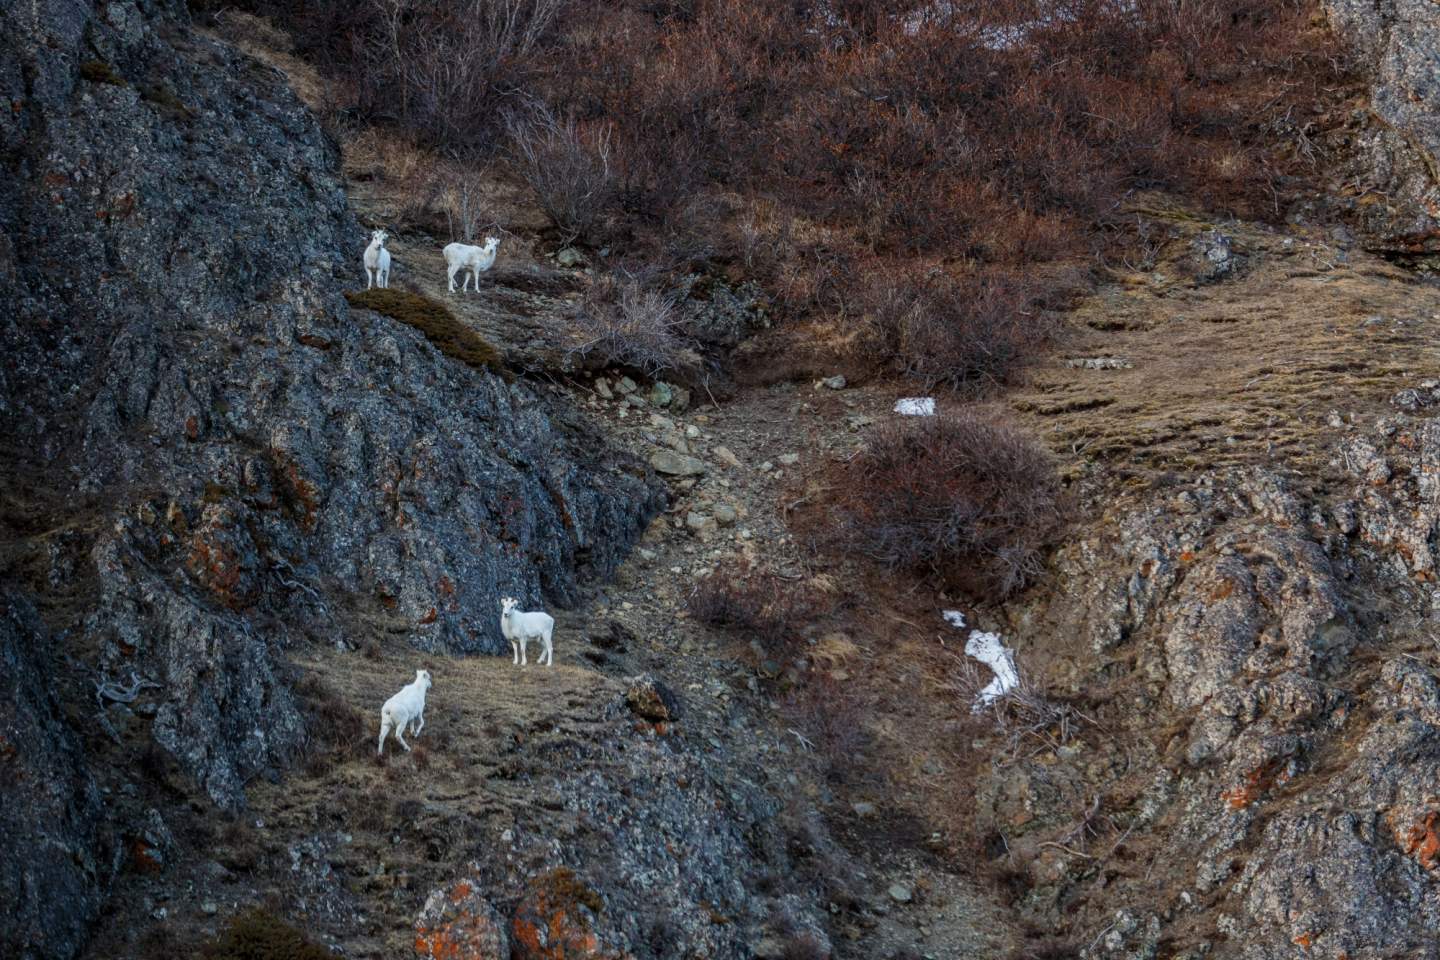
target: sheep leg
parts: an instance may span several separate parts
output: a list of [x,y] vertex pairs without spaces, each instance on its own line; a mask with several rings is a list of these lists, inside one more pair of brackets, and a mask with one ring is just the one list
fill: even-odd
[[453,265],[449,266],[447,271],[449,284],[449,292],[456,292],[456,289],[454,285],[454,277],[457,271],[457,267]]
[[528,665],[527,654],[527,650],[528,638],[522,637],[520,640],[520,665],[524,666]]
[[407,752],[411,752],[411,748],[405,740],[403,736],[405,725],[403,724],[395,731],[395,739]]
[[367,278],[367,289],[369,289],[373,286],[374,280],[374,272],[371,267],[366,266]]
[[520,661],[519,656],[519,645],[517,641],[511,639],[512,649],[512,665],[519,665]]
[[387,716],[382,716],[382,721],[377,750],[377,755],[383,755],[383,746],[387,737],[391,731],[391,719]]
[[412,736],[418,738],[424,725],[424,720],[423,709],[422,712],[418,715],[416,724],[412,732]]

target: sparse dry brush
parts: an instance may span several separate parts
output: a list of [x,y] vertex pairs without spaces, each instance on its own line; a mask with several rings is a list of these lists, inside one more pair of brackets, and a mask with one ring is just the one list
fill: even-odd
[[687,363],[687,345],[682,333],[683,319],[673,298],[640,275],[619,271],[604,277],[593,285],[580,309],[572,320],[572,329],[577,342],[571,347],[571,355],[590,362],[633,369],[649,376],[681,370]]
[[831,535],[837,545],[866,557],[891,570],[914,572],[985,598],[1005,597],[1029,583],[1041,571],[1043,550],[1057,533],[1063,520],[1062,495],[1052,459],[1019,431],[981,410],[972,409],[940,417],[913,417],[874,430],[855,459],[842,466],[834,484],[835,499],[830,508]]
[[701,622],[714,627],[744,633],[759,642],[763,648],[783,655],[799,642],[798,630],[813,620],[821,605],[821,599],[809,586],[784,580],[772,572],[741,567],[701,577],[687,599],[687,607],[691,615]]
[[244,6],[272,15],[297,34],[297,47],[342,81],[343,112],[447,150],[489,155],[510,142],[513,172],[530,184],[562,238],[603,242],[625,255],[675,261],[711,258],[764,282],[780,313],[865,325],[876,277],[907,277],[916,258],[939,267],[949,279],[908,291],[900,322],[880,323],[872,332],[886,339],[871,355],[930,385],[973,391],[1007,377],[1037,345],[1035,300],[1048,298],[1054,284],[1037,265],[1116,251],[1127,239],[1122,199],[1135,188],[1178,190],[1224,214],[1265,217],[1283,213],[1282,184],[1317,161],[1308,135],[1343,67],[1332,38],[1313,22],[1314,0],[1179,0],[1175,2],[1007,0],[976,4],[865,0],[781,4],[752,0],[695,0],[688,2],[509,0],[436,5],[407,0],[289,4],[253,0]]

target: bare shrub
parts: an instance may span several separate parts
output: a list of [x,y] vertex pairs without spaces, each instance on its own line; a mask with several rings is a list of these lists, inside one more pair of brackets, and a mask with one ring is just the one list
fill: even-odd
[[563,244],[579,238],[595,239],[605,218],[614,206],[617,186],[616,175],[612,165],[611,129],[605,125],[583,127],[571,118],[562,121],[545,114],[538,119],[512,121],[508,132],[519,173],[535,193],[543,211],[562,236]]
[[891,569],[913,571],[983,597],[1008,596],[1031,581],[1042,569],[1042,551],[1062,523],[1061,493],[1052,458],[1017,430],[986,413],[973,409],[946,416],[910,418],[875,430],[857,456],[842,467],[835,484],[838,494],[830,509],[835,541]]
[[818,675],[789,692],[780,703],[782,717],[800,739],[802,747],[813,750],[822,761],[827,777],[834,783],[853,782],[863,769],[864,753],[869,737],[864,728],[865,711],[857,695],[850,686],[827,675]]
[[685,341],[681,335],[682,319],[674,299],[636,275],[622,271],[608,275],[594,285],[571,323],[578,342],[569,353],[574,357],[635,369],[648,376],[679,369],[687,362]]
[[903,372],[923,383],[926,389],[944,387],[974,396],[1013,381],[1043,342],[1044,330],[1027,285],[1016,277],[993,271],[967,274],[958,279],[935,269],[924,275],[882,279],[868,294],[871,315],[892,348]]
[[484,186],[491,178],[488,168],[474,168],[463,164],[455,163],[447,166],[444,179],[445,185],[440,191],[440,198],[444,211],[450,240],[477,246],[481,237],[498,232],[499,224],[492,215],[485,199]]
[[699,580],[687,599],[687,608],[691,615],[701,622],[714,627],[751,634],[770,649],[787,650],[798,641],[797,628],[811,622],[818,608],[818,600],[808,588],[787,581],[770,572],[753,570],[747,567],[709,574]]

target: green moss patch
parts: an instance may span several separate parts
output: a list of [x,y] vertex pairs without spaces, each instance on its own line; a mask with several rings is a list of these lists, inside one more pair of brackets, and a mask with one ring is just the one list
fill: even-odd
[[417,329],[444,354],[472,367],[502,373],[501,356],[496,348],[457,319],[443,304],[419,294],[401,290],[372,288],[364,291],[345,293],[346,298],[353,307],[371,310],[407,324]]
[[302,933],[268,912],[256,909],[237,917],[217,940],[205,948],[202,955],[206,960],[333,960],[333,953],[306,938]]

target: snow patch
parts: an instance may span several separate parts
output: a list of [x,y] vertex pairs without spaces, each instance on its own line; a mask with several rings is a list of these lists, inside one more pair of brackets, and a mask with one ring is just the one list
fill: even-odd
[[[1014,657],[1014,651],[1004,646],[998,633],[971,630],[965,646],[965,654],[985,664],[993,671],[994,679],[979,694],[972,705],[972,711],[977,713],[1004,697],[1019,685],[1019,676]],[[959,610],[944,610],[941,616],[956,629],[966,629],[966,618]]]
[[933,416],[935,412],[935,400],[931,398],[902,398],[895,403],[894,412],[904,415],[921,416]]

